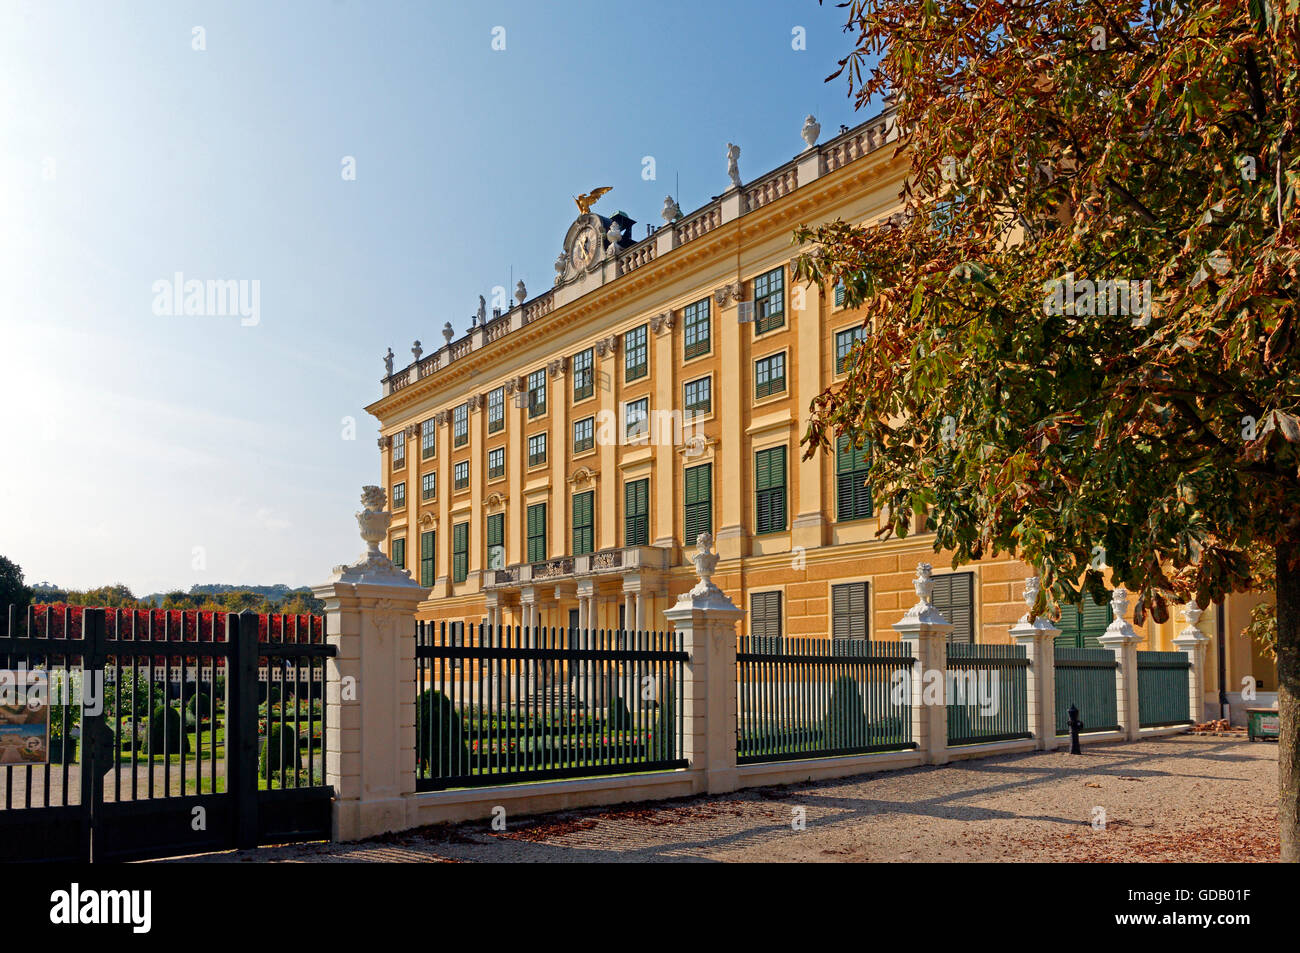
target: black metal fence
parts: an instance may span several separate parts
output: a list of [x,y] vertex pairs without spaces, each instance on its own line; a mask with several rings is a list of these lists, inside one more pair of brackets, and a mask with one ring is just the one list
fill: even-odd
[[741,764],[824,757],[915,748],[911,735],[910,672],[914,659],[902,643],[854,641],[834,645],[826,639],[786,638],[774,645],[773,640],[744,636],[739,639],[737,658],[737,761]]
[[325,643],[321,617],[44,606],[6,612],[0,637],[0,669],[42,679],[47,685],[49,721],[23,715],[14,705],[0,705],[0,723],[27,732],[22,751],[0,739],[0,859],[86,860],[131,859],[329,835],[332,789],[324,784],[325,745],[324,660],[335,648]]
[[669,632],[503,627],[442,621],[417,623],[416,749],[418,790],[426,790],[687,768],[683,752],[683,672],[687,657],[679,633]]
[[1022,646],[952,643],[947,646],[947,682],[945,686],[947,706],[947,739],[950,746],[984,743],[1032,737],[1028,723],[1028,659]]

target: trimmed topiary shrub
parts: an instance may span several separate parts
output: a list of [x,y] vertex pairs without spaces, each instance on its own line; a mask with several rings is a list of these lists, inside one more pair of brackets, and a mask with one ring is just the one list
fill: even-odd
[[210,709],[210,699],[207,694],[200,692],[189,699],[186,707],[188,712],[200,718],[208,718]]
[[855,679],[844,674],[833,683],[826,723],[826,746],[832,749],[844,748],[868,744],[868,724],[859,687]]
[[259,758],[259,774],[264,780],[279,775],[281,769],[294,775],[301,767],[302,763],[298,737],[290,724],[282,726],[277,722],[271,722],[267,728],[267,733],[262,742]]
[[184,723],[179,710],[169,705],[159,705],[148,720],[147,747],[147,754],[151,756],[162,754],[187,754],[190,750],[189,741],[184,729]]
[[613,691],[611,691],[606,711],[606,727],[612,730],[624,730],[632,727],[633,721],[631,713],[627,705],[622,698]]
[[465,743],[462,721],[450,699],[438,690],[427,689],[417,699],[416,721],[417,735],[417,757],[421,770],[434,776],[443,777],[470,773],[469,751]]

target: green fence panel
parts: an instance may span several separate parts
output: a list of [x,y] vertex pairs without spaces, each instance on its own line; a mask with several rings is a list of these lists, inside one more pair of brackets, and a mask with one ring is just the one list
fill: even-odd
[[1188,724],[1192,722],[1189,713],[1189,657],[1181,652],[1137,651],[1139,727],[1144,728]]
[[949,643],[947,647],[947,681],[946,686],[948,745],[953,746],[1032,737],[1028,723],[1027,688],[1029,662],[1024,648],[1019,646]]
[[1117,662],[1114,653],[1108,649],[1066,648],[1057,646],[1054,657],[1055,677],[1056,732],[1060,736],[1068,733],[1068,709],[1073,703],[1077,708],[1086,733],[1118,730],[1116,679]]

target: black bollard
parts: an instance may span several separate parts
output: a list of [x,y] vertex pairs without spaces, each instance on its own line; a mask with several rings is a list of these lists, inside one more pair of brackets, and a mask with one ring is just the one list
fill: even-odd
[[1079,732],[1084,726],[1081,720],[1079,720],[1079,712],[1076,705],[1072,704],[1068,710],[1068,726],[1070,734],[1070,754],[1081,754],[1079,738]]

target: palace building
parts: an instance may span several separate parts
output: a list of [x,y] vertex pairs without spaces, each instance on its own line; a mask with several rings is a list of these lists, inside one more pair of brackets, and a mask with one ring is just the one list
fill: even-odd
[[[428,590],[421,618],[480,621],[504,625],[669,629],[661,614],[697,579],[688,559],[701,532],[713,534],[721,561],[714,579],[746,613],[741,631],[766,638],[893,639],[891,625],[915,600],[912,583],[918,561],[935,564],[937,606],[954,625],[954,641],[1007,642],[1009,626],[1023,613],[1024,564],[992,558],[952,571],[950,556],[934,553],[929,534],[878,540],[880,513],[863,484],[866,460],[842,447],[804,459],[801,445],[810,401],[842,374],[868,315],[845,307],[835,289],[793,283],[791,234],[797,226],[835,220],[873,223],[896,213],[907,165],[887,113],[804,150],[784,165],[740,185],[733,160],[731,188],[685,216],[665,202],[664,224],[637,240],[624,212],[604,216],[590,209],[601,190],[579,200],[580,214],[567,229],[552,288],[530,298],[520,281],[514,306],[488,314],[482,302],[473,329],[428,354],[412,347],[415,362],[384,377],[381,398],[366,408],[379,420],[382,474],[392,512],[388,553]],[[1273,663],[1239,634],[1257,597],[1235,597],[1207,611],[1200,628],[1213,639],[1206,661],[1209,703],[1218,695],[1217,641],[1224,636],[1228,689],[1239,692],[1242,676],[1253,675],[1266,693],[1276,688]],[[1093,646],[1109,621],[1110,606],[1065,610],[1062,643]],[[1181,618],[1147,625],[1145,649],[1171,649]]]

